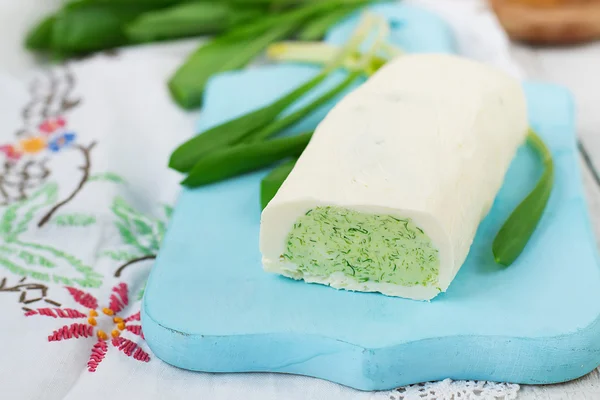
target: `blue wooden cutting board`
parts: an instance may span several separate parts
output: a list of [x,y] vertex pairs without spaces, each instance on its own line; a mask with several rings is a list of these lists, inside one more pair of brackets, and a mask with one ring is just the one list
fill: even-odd
[[[585,203],[577,158],[573,105],[570,95],[562,88],[545,84],[525,83],[531,123],[551,148],[556,164],[556,183],[544,217],[521,257],[509,269],[495,265],[491,252],[492,239],[504,220],[540,176],[540,167],[530,149],[521,147],[489,216],[482,222],[467,260],[448,290],[429,303],[371,294],[346,292],[263,273],[258,245],[260,213],[259,184],[266,170],[203,188],[183,191],[144,293],[142,321],[146,341],[157,356],[172,365],[191,370],[217,372],[269,371],[315,376],[363,390],[386,389],[418,382],[448,378],[504,381],[535,384],[559,382],[582,376],[600,364],[600,267]],[[200,126],[201,130],[263,105],[316,74],[317,68],[287,65],[262,67],[220,75],[209,82]],[[393,41],[410,51],[453,51],[451,37],[444,23],[424,12],[403,6],[391,5],[374,8],[394,23]],[[343,43],[357,20],[351,20],[334,30],[327,40],[333,43]],[[292,132],[313,128],[327,111],[326,107],[293,128]],[[321,91],[343,77],[341,73],[324,84]]]

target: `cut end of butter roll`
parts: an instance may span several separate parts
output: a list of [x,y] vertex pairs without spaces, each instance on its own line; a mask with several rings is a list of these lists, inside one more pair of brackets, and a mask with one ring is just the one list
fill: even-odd
[[489,211],[517,149],[525,140],[528,128],[525,96],[518,81],[494,68],[476,62],[450,55],[407,55],[395,59],[337,104],[318,127],[311,141],[282,187],[263,212],[261,220],[260,245],[265,270],[292,278],[354,291],[374,292],[420,300],[429,300],[447,289],[465,260],[480,222]]

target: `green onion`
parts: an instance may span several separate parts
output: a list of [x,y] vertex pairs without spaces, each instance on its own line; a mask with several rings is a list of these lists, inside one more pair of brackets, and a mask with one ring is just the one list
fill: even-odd
[[227,38],[216,39],[206,44],[190,56],[183,65],[179,67],[174,76],[169,80],[168,85],[173,98],[182,108],[191,109],[201,106],[204,88],[209,78],[215,73],[238,69],[244,66],[253,59],[270,43],[286,36],[293,30],[292,26],[280,25],[256,36],[231,40]]
[[250,134],[249,139],[252,142],[256,142],[264,140],[280,132],[284,129],[301,120],[312,112],[333,99],[349,87],[358,77],[362,75],[362,71],[353,71],[343,81],[333,88],[309,104],[298,110],[280,119],[275,121],[261,129],[253,132]]
[[[339,51],[338,47],[322,42],[291,42],[285,41],[275,43],[269,46],[266,54],[269,60],[280,62],[288,62],[303,63],[321,66],[330,62]],[[389,59],[379,55],[375,55],[371,59],[366,67],[363,67],[366,75],[371,75],[387,63]],[[357,51],[352,54],[350,54],[342,66],[347,69],[357,69],[361,62],[362,54]]]
[[56,18],[54,15],[52,15],[45,18],[32,29],[28,33],[25,40],[25,46],[30,50],[49,50],[51,46],[52,36],[52,31]]
[[235,30],[208,43],[192,54],[169,81],[169,88],[175,101],[181,106],[187,109],[191,109],[201,105],[203,92],[208,79],[216,73],[238,69],[244,66],[253,59],[271,43],[288,36],[299,28],[305,20],[328,10],[336,5],[338,1],[329,0],[313,4],[274,16],[268,16],[254,23],[239,27]]
[[322,72],[310,80],[276,101],[262,108],[212,128],[198,135],[181,145],[172,153],[169,163],[169,167],[182,172],[187,172],[203,157],[215,150],[236,144],[247,138],[253,141],[262,140],[292,124],[334,97],[347,87],[356,76],[352,74],[341,84],[305,107],[278,121],[273,122],[279,114],[325,79],[329,73],[343,63],[348,54],[354,52],[373,24],[372,19],[365,19],[348,42],[327,65]]
[[198,0],[77,0],[82,3],[95,4],[123,5],[146,5],[158,7],[174,5],[179,3],[183,3]]
[[293,159],[281,164],[272,170],[261,182],[260,195],[261,199],[261,208],[264,209],[275,195],[283,183],[294,167],[298,159]]
[[554,180],[554,167],[552,157],[550,151],[541,139],[531,128],[528,135],[528,143],[536,152],[539,156],[545,168],[544,172],[535,187],[525,199],[519,204],[506,221],[499,231],[493,242],[492,249],[496,262],[502,265],[507,266],[511,265],[518,257],[522,252],[536,228],[542,216],[551,193]]
[[213,152],[200,160],[181,183],[188,187],[195,187],[208,184],[256,170],[288,157],[299,156],[305,148],[312,136],[312,132],[294,136],[275,139],[258,143],[242,144]]
[[77,3],[64,8],[56,14],[56,18],[52,26],[51,45],[51,50],[66,53],[81,53],[102,50],[128,44],[129,42],[124,32],[125,25],[145,11],[149,10],[151,6],[139,6],[99,5],[84,3]]
[[224,123],[208,130],[198,135],[179,146],[172,154],[169,163],[169,167],[181,172],[187,172],[203,157],[213,151],[238,143],[249,135],[252,131],[272,122],[279,114],[305,94],[320,83],[327,77],[327,73],[322,72],[316,76],[273,103],[250,113]]
[[310,21],[303,27],[298,36],[298,39],[302,41],[308,41],[321,40],[330,28],[339,22],[364,5],[363,3],[356,3],[349,6],[343,6],[338,9],[317,17]]
[[246,22],[264,13],[259,8],[246,8],[236,9],[225,3],[213,2],[193,2],[176,5],[167,9],[144,13],[129,24],[126,29],[127,36],[133,41],[142,42],[170,39],[199,35],[220,33],[240,23]]

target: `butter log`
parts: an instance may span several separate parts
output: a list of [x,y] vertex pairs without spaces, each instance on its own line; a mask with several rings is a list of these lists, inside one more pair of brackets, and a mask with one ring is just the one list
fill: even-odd
[[277,194],[264,210],[261,218],[260,245],[265,270],[292,278],[355,291],[374,292],[420,300],[428,300],[447,289],[465,260],[480,222],[489,211],[517,149],[525,140],[528,128],[525,96],[518,80],[489,66],[455,56],[430,54],[400,56],[386,65],[365,83],[342,99],[319,125],[311,141]]

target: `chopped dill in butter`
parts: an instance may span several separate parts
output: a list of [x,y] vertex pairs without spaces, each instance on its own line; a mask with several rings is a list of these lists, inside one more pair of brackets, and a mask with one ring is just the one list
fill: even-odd
[[378,215],[359,212],[339,207],[317,207],[298,218],[287,238],[286,250],[282,257],[297,266],[294,275],[298,278],[305,276],[321,277],[325,278],[338,271],[358,282],[390,283],[405,286],[429,286],[437,284],[440,264],[438,250],[433,246],[429,237],[409,219],[401,219],[388,215]]

